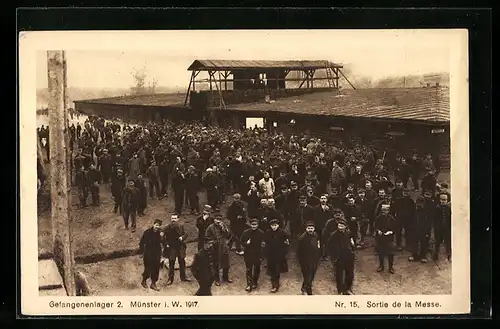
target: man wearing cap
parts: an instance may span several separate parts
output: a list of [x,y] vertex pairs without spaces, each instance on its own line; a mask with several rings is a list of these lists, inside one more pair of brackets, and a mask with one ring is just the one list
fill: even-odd
[[335,187],[338,189],[339,193],[340,194],[346,178],[344,171],[339,165],[337,161],[334,161],[332,170],[331,175],[331,184],[332,188]]
[[288,272],[288,266],[286,257],[288,250],[289,243],[289,238],[285,231],[279,228],[279,220],[273,218],[270,222],[270,228],[265,234],[264,240],[265,244],[266,265],[267,273],[271,279],[272,288],[270,293],[276,293],[280,287],[280,274]]
[[402,249],[402,232],[404,228],[405,235],[405,243],[406,247],[410,247],[409,245],[410,235],[415,234],[411,230],[413,229],[410,224],[414,221],[416,207],[415,203],[411,197],[409,189],[403,188],[402,194],[400,198],[395,200],[394,205],[395,221],[395,232],[396,246],[399,251],[403,250]]
[[309,205],[314,208],[315,207],[320,205],[320,199],[314,195],[314,189],[311,187],[307,187],[306,191],[307,203]]
[[450,194],[448,189],[449,187],[447,183],[440,183],[442,184],[438,184],[438,190],[436,194],[436,199],[435,203],[438,204],[440,203],[440,195],[444,193],[445,195],[446,193],[448,202],[451,202],[451,194]]
[[390,205],[385,203],[381,205],[381,213],[376,217],[374,225],[375,232],[376,252],[378,253],[379,263],[379,267],[377,271],[381,272],[385,270],[384,263],[385,258],[388,258],[389,270],[391,274],[395,273],[393,265],[394,265],[394,238],[395,220],[393,216],[389,213],[390,209]]
[[255,182],[251,182],[250,189],[247,191],[246,196],[248,216],[252,218],[253,217],[258,217],[259,215],[260,208],[261,204],[261,199],[260,199],[257,186]]
[[230,237],[230,233],[228,228],[223,222],[222,215],[217,214],[214,219],[214,223],[210,224],[207,228],[205,235],[205,241],[214,245],[214,255],[213,259],[215,272],[214,280],[216,285],[220,287],[220,271],[222,268],[222,280],[228,283],[232,283],[232,281],[229,277],[229,273],[230,263],[228,241]]
[[305,232],[301,234],[298,240],[297,253],[297,257],[303,278],[303,283],[301,289],[302,294],[312,295],[312,284],[317,270],[318,264],[321,254],[321,245],[319,236],[315,231],[315,223],[312,221],[307,222]]
[[176,260],[178,260],[180,272],[181,281],[190,282],[186,275],[186,265],[185,261],[186,253],[186,244],[187,234],[182,223],[179,220],[178,215],[174,214],[171,217],[171,222],[165,227],[164,232],[166,248],[164,255],[169,259],[169,269],[167,285],[172,284],[174,279],[174,269]]
[[213,262],[213,244],[205,243],[199,251],[195,255],[191,267],[191,273],[198,283],[199,287],[194,296],[211,296],[212,294],[211,289],[213,281],[214,276],[213,269],[214,271]]
[[447,259],[451,261],[452,246],[451,245],[451,206],[448,200],[448,196],[445,192],[439,195],[440,199],[440,203],[436,207],[434,211],[434,228],[435,242],[434,247],[433,258],[436,262],[439,257],[440,246],[444,242]]
[[105,184],[109,183],[109,181],[111,174],[112,170],[111,165],[112,167],[111,158],[107,149],[103,149],[103,154],[99,157],[98,162],[98,168],[102,175],[102,180]]
[[213,208],[211,209],[217,210],[218,198],[218,191],[219,187],[218,184],[218,180],[216,176],[213,172],[213,168],[207,168],[205,177],[203,179],[203,184],[206,190],[207,196],[207,203]]
[[261,264],[263,256],[264,239],[265,233],[258,228],[259,222],[255,217],[250,220],[250,228],[245,230],[242,234],[240,240],[241,244],[244,248],[244,258],[246,270],[246,277],[247,285],[245,289],[248,293],[256,289],[258,285],[258,281],[260,276]]
[[332,186],[331,189],[331,193],[328,197],[328,203],[332,208],[333,209],[343,209],[344,205],[339,193],[339,188],[337,187]]
[[229,243],[229,247],[231,250],[233,243],[236,244],[236,253],[239,255],[244,255],[241,247],[240,240],[241,235],[246,228],[246,210],[244,204],[241,200],[241,196],[238,192],[233,195],[233,201],[228,208],[227,213],[227,217],[230,223],[231,237]]
[[184,203],[186,185],[185,177],[184,168],[183,164],[179,162],[180,157],[177,157],[177,162],[174,166],[172,174],[171,186],[174,193],[175,213],[179,215],[181,214],[183,209]]
[[135,187],[138,189],[139,193],[138,211],[138,215],[140,216],[144,216],[145,214],[144,212],[147,207],[147,190],[146,186],[145,181],[143,178],[142,174],[138,174],[136,182],[135,180]]
[[302,194],[299,198],[299,206],[294,212],[292,216],[291,229],[291,234],[292,238],[297,238],[305,230],[305,226],[307,222],[314,219],[314,210],[311,206],[307,204],[307,197]]
[[361,209],[357,204],[356,206],[354,195],[349,195],[347,199],[347,203],[344,209],[344,213],[347,224],[349,229],[350,235],[354,242],[358,242],[358,236],[360,229],[361,222],[362,220]]
[[426,168],[426,173],[422,179],[421,183],[422,191],[429,190],[433,191],[433,195],[435,195],[436,188],[437,182],[433,169],[429,167]]
[[286,169],[282,166],[280,170],[279,177],[276,179],[275,184],[277,188],[278,186],[281,190],[282,189],[284,185],[288,189],[289,181],[286,175]]
[[100,204],[100,191],[99,182],[101,178],[101,173],[95,168],[94,164],[91,164],[88,172],[88,176],[90,188],[92,202],[93,206],[99,206]]
[[288,181],[292,182],[290,183],[295,182],[299,186],[302,181],[302,179],[300,173],[299,173],[297,164],[293,163],[292,162],[290,171],[287,175]]
[[339,219],[333,223],[336,224],[333,230],[329,235],[326,241],[326,247],[334,269],[337,289],[338,293],[342,295],[352,295],[352,286],[354,278],[354,263],[355,261],[354,242],[350,236],[346,221],[342,219]]
[[360,225],[359,230],[360,228],[359,241],[356,243],[361,247],[363,247],[366,236],[370,223],[370,219],[372,216],[373,206],[371,201],[366,196],[366,190],[361,188],[357,190],[358,195],[355,200],[356,205],[359,206],[361,219],[360,220]]
[[78,188],[78,191],[80,203],[80,207],[83,208],[87,207],[87,201],[89,189],[90,182],[89,180],[88,173],[85,169],[83,165],[82,165],[79,170],[76,174],[76,184]]
[[200,183],[200,179],[193,165],[188,166],[188,171],[186,175],[186,196],[191,210],[191,214],[199,215],[199,198],[198,193],[200,188],[199,183]]
[[155,194],[154,194],[156,191],[156,195],[158,199],[162,199],[163,197],[160,190],[160,185],[159,180],[160,176],[159,172],[159,168],[157,165],[155,160],[153,160],[150,166],[147,171],[150,198],[153,199]]
[[434,207],[430,208],[425,205],[426,202],[424,196],[419,196],[416,201],[415,216],[411,217],[408,226],[409,227],[405,237],[407,244],[410,248],[411,256],[408,258],[409,262],[419,260],[423,263],[427,263],[427,255],[429,251],[429,241],[432,229],[434,211]]
[[281,214],[285,222],[283,228],[285,228],[289,219],[289,211],[290,209],[286,206],[288,205],[289,191],[288,187],[286,185],[282,185],[279,194],[276,196],[275,201],[275,207],[277,211]]
[[158,219],[155,219],[152,227],[145,230],[139,243],[140,251],[143,256],[144,268],[141,285],[145,288],[147,288],[147,280],[151,277],[151,283],[150,288],[159,292],[159,288],[155,285],[158,280],[161,264],[162,250],[165,246],[163,238],[164,234],[161,229],[162,221]]
[[139,198],[139,190],[135,186],[134,180],[129,180],[128,184],[124,189],[122,193],[122,213],[125,226],[125,229],[128,229],[129,225],[129,217],[132,222],[132,231],[135,232],[136,226],[136,218],[138,206]]

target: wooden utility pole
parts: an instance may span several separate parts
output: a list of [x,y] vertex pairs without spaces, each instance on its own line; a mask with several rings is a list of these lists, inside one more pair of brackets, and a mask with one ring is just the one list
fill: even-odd
[[48,87],[50,95],[49,104],[49,122],[50,132],[49,141],[50,145],[51,173],[51,201],[52,205],[51,210],[52,226],[54,249],[54,259],[62,274],[68,296],[75,296],[74,261],[71,245],[70,218],[69,213],[71,204],[70,200],[69,159],[68,137],[69,133],[68,119],[65,88],[66,84],[66,72],[65,55],[64,51],[47,51],[48,69]]

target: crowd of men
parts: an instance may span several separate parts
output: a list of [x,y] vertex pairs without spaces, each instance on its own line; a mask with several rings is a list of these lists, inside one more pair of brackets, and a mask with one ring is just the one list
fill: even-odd
[[[287,254],[295,252],[304,278],[301,293],[311,295],[313,282],[318,265],[328,259],[333,262],[338,294],[352,294],[356,250],[366,247],[366,238],[373,235],[379,260],[378,271],[395,272],[394,253],[404,247],[412,253],[408,261],[427,262],[430,237],[434,236],[433,260],[438,260],[440,247],[444,242],[447,258],[451,261],[451,197],[446,183],[437,183],[436,168],[429,153],[422,158],[417,152],[403,156],[375,149],[352,136],[340,143],[304,135],[289,136],[260,129],[242,130],[209,126],[199,122],[174,123],[167,121],[132,126],[119,124],[96,117],[89,117],[84,124],[70,127],[71,147],[76,154],[74,158],[75,184],[78,188],[81,208],[87,207],[90,193],[92,205],[100,206],[99,185],[110,182],[115,212],[123,217],[125,229],[136,230],[136,216],[145,215],[148,197],[161,199],[173,194],[176,208],[169,224],[162,229],[162,220],[155,220],[153,227],[145,231],[140,243],[144,258],[143,286],[147,288],[147,279],[151,279],[151,288],[156,290],[161,264],[169,265],[168,284],[173,282],[175,260],[179,262],[181,280],[188,281],[185,263],[187,237],[181,217],[188,212],[197,216],[198,248],[191,270],[200,287],[196,295],[210,295],[212,284],[220,285],[223,281],[231,283],[229,253],[233,245],[246,264],[247,292],[257,289],[261,267],[265,266],[272,283],[272,294],[280,288],[280,275],[288,271]],[[221,205],[231,193],[233,199],[225,214],[220,213]],[[203,189],[207,192],[207,204],[200,209],[199,195]]]

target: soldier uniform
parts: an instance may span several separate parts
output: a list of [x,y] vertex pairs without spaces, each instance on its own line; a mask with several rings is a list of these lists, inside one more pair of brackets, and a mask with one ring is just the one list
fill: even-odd
[[246,276],[247,286],[245,290],[249,292],[257,288],[259,279],[263,254],[264,238],[265,233],[258,228],[258,220],[254,217],[250,222],[251,228],[246,229],[242,234],[240,241],[244,248],[244,258],[246,270]]

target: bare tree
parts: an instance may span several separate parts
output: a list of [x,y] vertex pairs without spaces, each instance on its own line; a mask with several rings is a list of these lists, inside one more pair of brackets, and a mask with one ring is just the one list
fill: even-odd
[[131,73],[134,79],[135,84],[131,89],[133,94],[142,94],[146,93],[146,87],[145,89],[147,75],[145,66],[141,69],[134,69],[132,73]]
[[153,79],[149,81],[149,93],[154,94],[156,93],[156,89],[158,84],[158,82],[154,77]]

